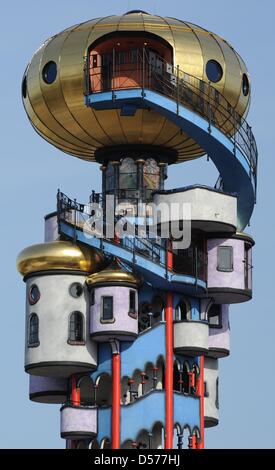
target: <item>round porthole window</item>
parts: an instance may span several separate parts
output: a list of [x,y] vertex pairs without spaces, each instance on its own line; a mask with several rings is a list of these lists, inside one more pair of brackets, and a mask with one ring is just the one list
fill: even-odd
[[73,283],[70,287],[69,289],[70,293],[74,298],[78,298],[82,295],[83,291],[83,287],[82,284],[78,283]]
[[34,285],[31,286],[29,292],[29,301],[31,305],[33,305],[37,303],[40,298],[40,292],[38,286],[34,284]]
[[221,65],[215,60],[209,60],[206,65],[206,73],[208,80],[214,83],[216,83],[220,81],[223,75],[223,70]]
[[22,82],[22,95],[24,99],[26,98],[27,94],[27,79],[26,75],[25,75]]
[[55,81],[57,74],[57,66],[55,62],[53,61],[49,61],[43,68],[42,73],[42,77],[45,83],[50,84],[51,84]]
[[248,96],[250,89],[250,87],[248,77],[246,74],[243,74],[242,84],[242,88],[243,94],[244,96]]

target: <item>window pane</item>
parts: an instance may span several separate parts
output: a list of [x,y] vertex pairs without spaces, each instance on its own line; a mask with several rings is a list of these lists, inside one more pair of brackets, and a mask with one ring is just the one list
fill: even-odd
[[83,318],[81,313],[79,312],[73,312],[70,317],[69,338],[70,341],[83,341]]
[[103,297],[103,306],[102,319],[105,320],[112,320],[113,318],[113,297]]
[[136,310],[136,306],[135,297],[136,299],[135,291],[130,291],[130,309],[129,307],[130,312],[135,312]]
[[232,271],[233,269],[233,247],[220,246],[222,247],[218,247],[218,264],[217,268],[222,271]]

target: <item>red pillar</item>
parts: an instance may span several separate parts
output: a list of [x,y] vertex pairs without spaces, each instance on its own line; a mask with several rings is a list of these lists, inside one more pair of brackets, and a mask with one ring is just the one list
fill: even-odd
[[199,444],[198,442],[196,448],[199,449],[204,449],[204,356],[200,356],[200,375],[199,379],[200,383],[199,389],[200,393],[200,434],[201,438]]
[[112,449],[120,449],[120,407],[121,385],[121,379],[120,375],[121,365],[120,353],[118,352],[112,354]]
[[80,397],[80,388],[77,388],[77,380],[74,374],[71,378],[71,401],[74,406],[79,406],[81,402]]
[[167,240],[167,254],[166,252],[167,260],[167,269],[169,270],[173,270],[173,258],[172,245],[171,240]]
[[165,315],[166,325],[166,358],[165,381],[165,408],[166,412],[165,435],[165,449],[172,449],[173,447],[174,418],[173,381],[173,361],[174,357],[173,350],[173,296],[172,292],[168,292],[166,299]]

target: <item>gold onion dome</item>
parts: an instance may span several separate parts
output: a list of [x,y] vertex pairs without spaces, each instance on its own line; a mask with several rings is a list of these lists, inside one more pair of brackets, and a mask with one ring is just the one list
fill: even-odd
[[33,245],[28,247],[21,251],[17,258],[17,270],[24,276],[34,272],[54,270],[79,271],[89,273],[93,273],[105,267],[104,256],[97,250],[93,248],[88,249],[82,246],[66,241],[54,241],[56,242],[51,242]]
[[97,285],[104,285],[108,284],[117,285],[127,285],[129,284],[138,287],[141,283],[140,279],[136,275],[131,272],[126,271],[121,268],[116,261],[113,261],[110,266],[99,272],[92,274],[87,277],[86,282],[88,286],[93,287]]
[[250,101],[250,85],[247,69],[242,59],[229,43],[219,36],[196,25],[173,18],[162,17],[135,10],[122,15],[97,18],[71,27],[45,41],[34,55],[23,77],[22,88],[24,106],[32,125],[43,138],[64,152],[89,161],[95,161],[95,151],[100,148],[121,145],[137,144],[161,146],[174,150],[178,153],[178,160],[181,161],[203,155],[203,150],[173,123],[166,118],[151,110],[138,109],[133,117],[121,116],[120,110],[115,109],[105,110],[97,110],[87,107],[84,102],[85,79],[83,71],[84,59],[93,50],[103,53],[102,45],[109,43],[110,49],[110,37],[117,47],[121,46],[120,39],[132,41],[133,37],[142,38],[148,48],[156,43],[165,45],[170,51],[173,65],[182,71],[208,83],[210,79],[206,67],[214,67],[214,72],[220,74],[216,83],[210,82],[229,102],[232,107],[241,115],[245,115]]

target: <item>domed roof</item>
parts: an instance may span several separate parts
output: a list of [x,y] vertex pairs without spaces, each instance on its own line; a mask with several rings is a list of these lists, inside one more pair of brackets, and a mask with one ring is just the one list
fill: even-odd
[[74,270],[92,273],[104,268],[104,256],[97,250],[93,248],[89,249],[66,241],[54,241],[30,246],[21,251],[17,258],[17,270],[24,276],[34,272],[54,270],[66,270],[70,271]]
[[126,285],[130,284],[136,287],[140,284],[140,279],[134,274],[130,272],[123,270],[115,260],[112,264],[100,272],[92,274],[87,277],[86,282],[88,286],[104,285],[109,284]]
[[166,18],[149,14],[145,12],[133,10],[123,15],[94,19],[69,28],[45,41],[33,57],[25,73],[22,86],[24,106],[32,124],[39,134],[56,147],[67,153],[89,161],[93,161],[95,152],[99,148],[116,145],[137,144],[163,146],[177,151],[179,162],[204,154],[203,149],[187,135],[165,117],[152,110],[138,109],[133,117],[123,117],[117,109],[100,111],[87,107],[84,102],[85,83],[83,70],[84,64],[83,57],[87,56],[92,45],[114,34],[127,36],[127,33],[148,36],[150,46],[150,36],[165,43],[171,48],[174,66],[178,65],[180,70],[206,82],[213,74],[218,76],[218,81],[212,84],[229,102],[232,107],[241,115],[245,115],[250,99],[250,86],[246,66],[237,52],[221,37],[196,25],[173,18]]

